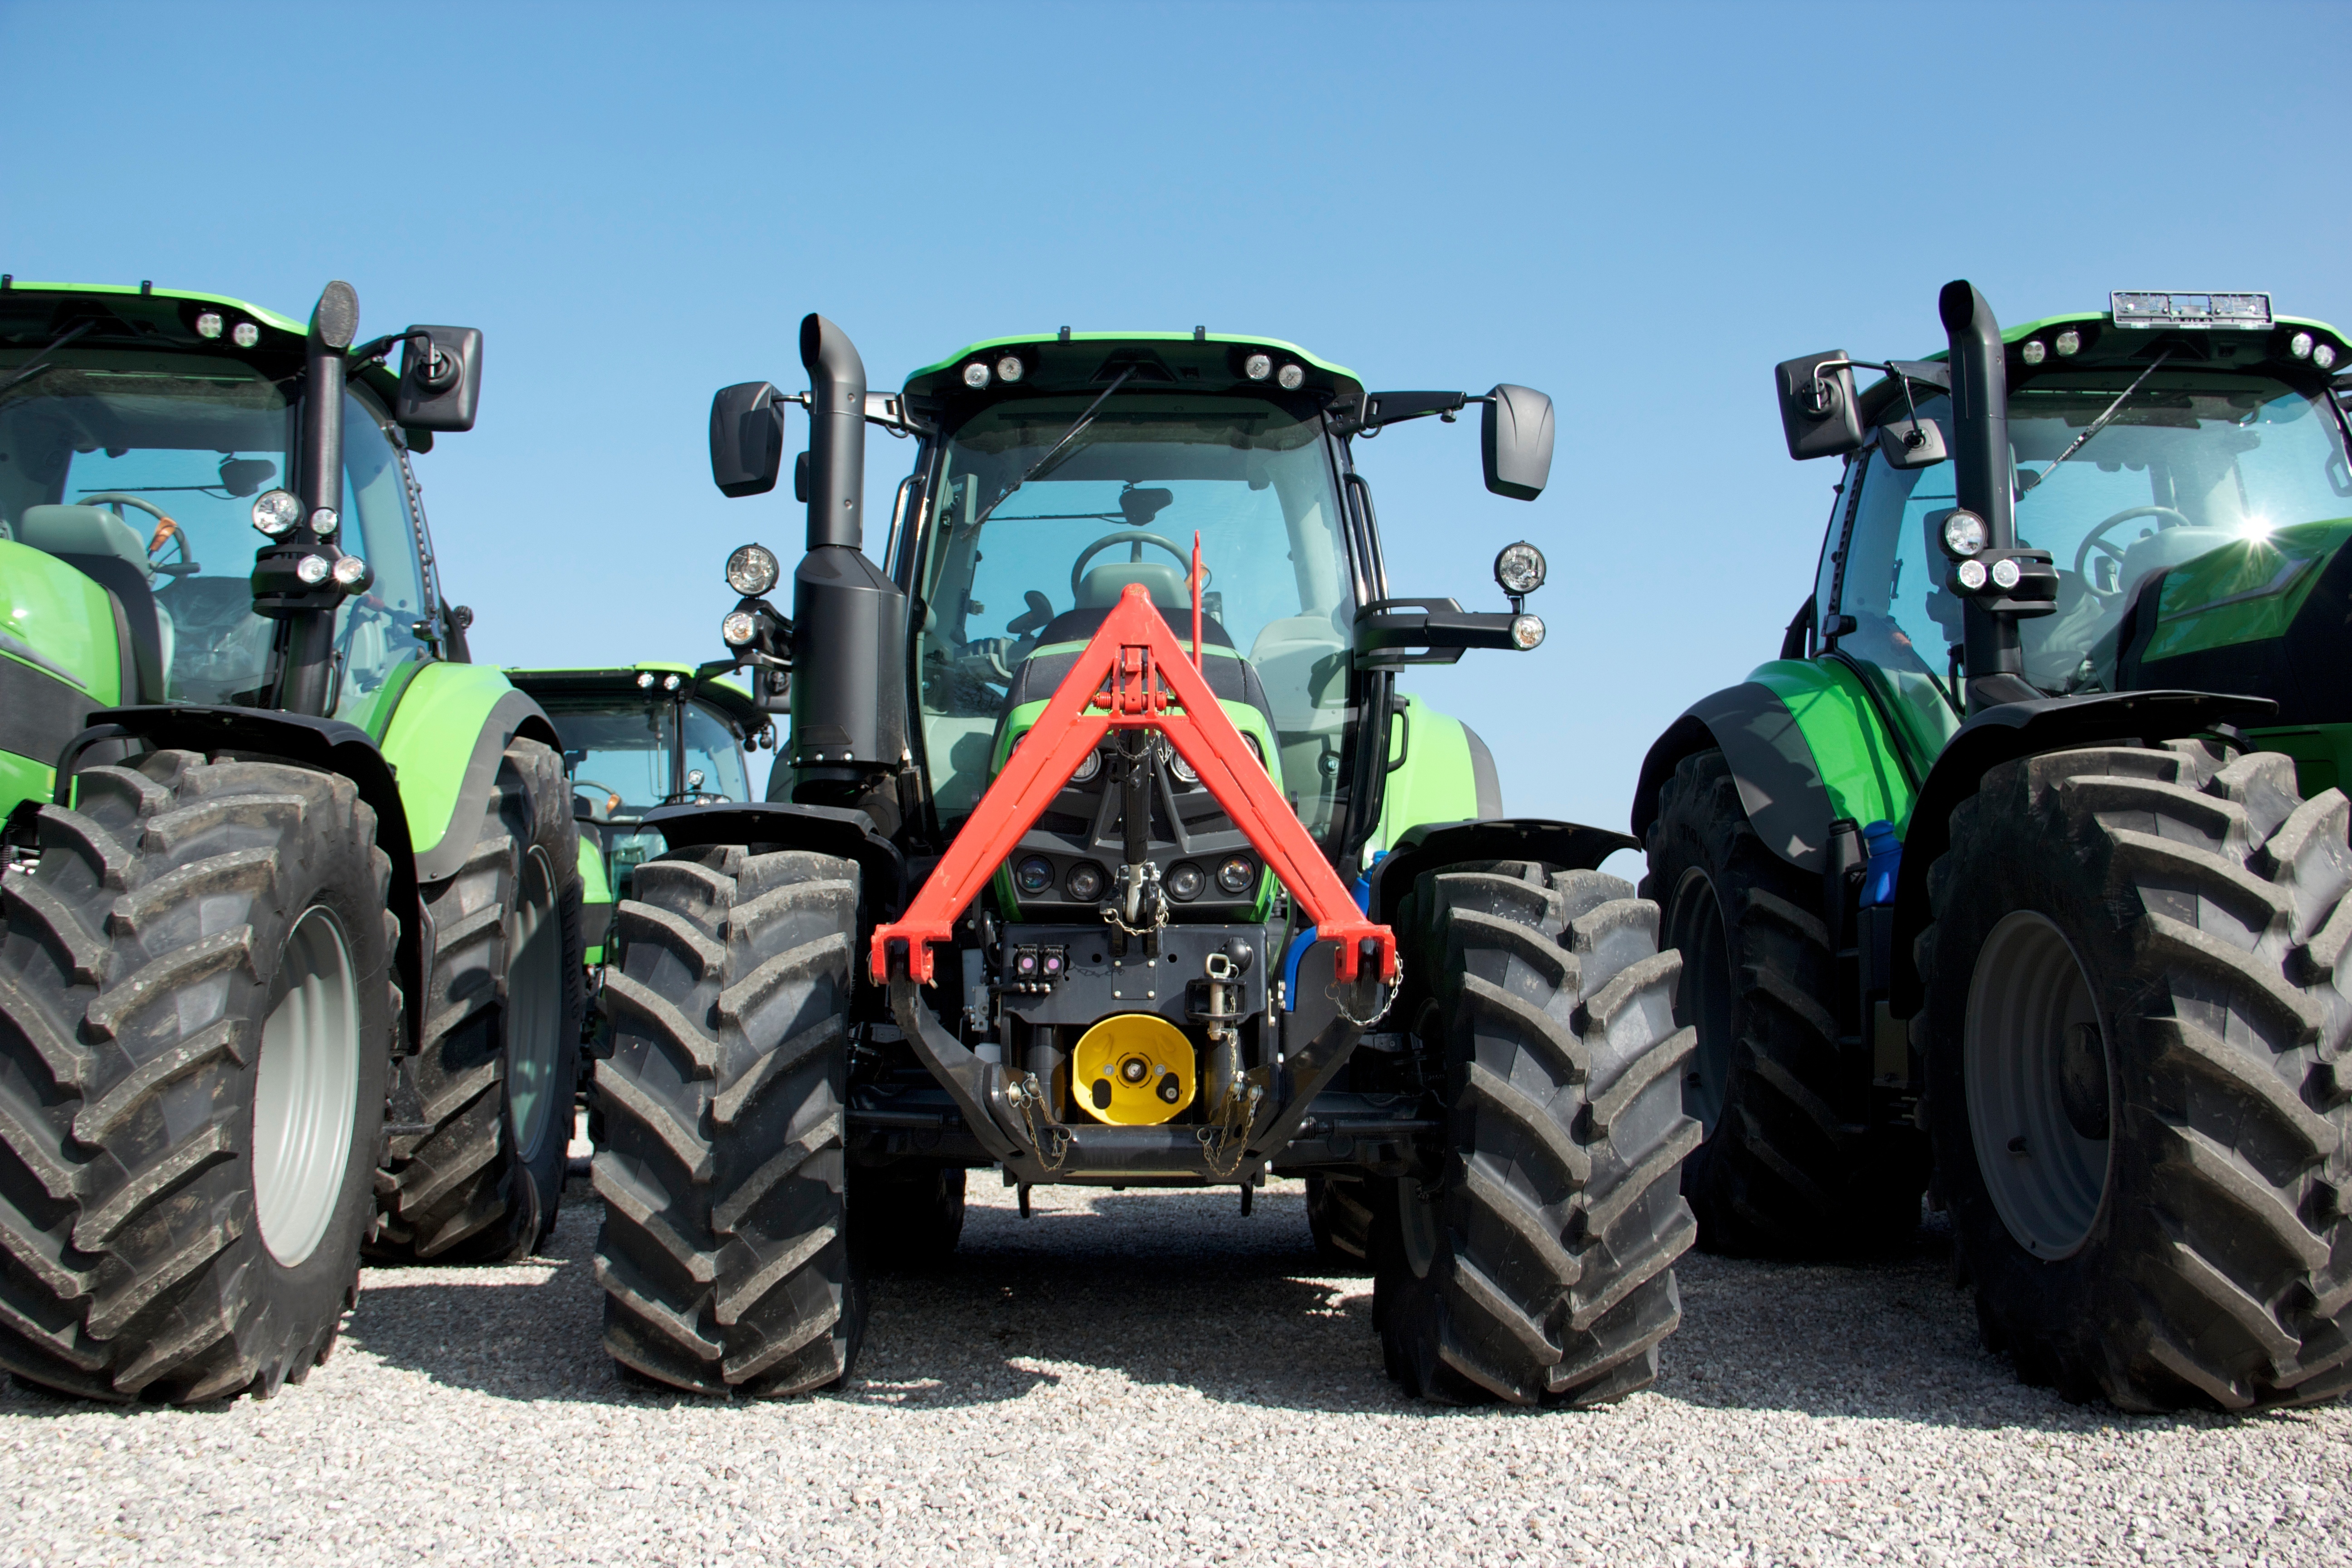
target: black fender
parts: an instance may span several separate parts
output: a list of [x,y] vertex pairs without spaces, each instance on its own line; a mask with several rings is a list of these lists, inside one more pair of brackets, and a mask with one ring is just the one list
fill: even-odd
[[422,1021],[425,981],[417,869],[405,812],[393,767],[364,730],[341,721],[267,710],[173,703],[99,710],[90,715],[90,726],[66,746],[58,764],[57,794],[63,805],[77,761],[93,746],[107,741],[138,741],[159,750],[174,749],[278,760],[350,778],[377,817],[377,843],[392,862],[387,906],[399,920],[400,933],[394,954],[395,972],[408,1004],[403,1008],[404,1052],[414,1054]]
[[1752,680],[1709,695],[1685,710],[1652,746],[1643,763],[1632,814],[1633,834],[1643,843],[1657,816],[1662,786],[1684,758],[1714,746],[1723,751],[1750,823],[1766,844],[1792,865],[1816,877],[1823,873],[1832,809],[1815,759],[1796,721],[1777,692]]
[[1609,830],[1549,819],[1502,818],[1494,820],[1419,825],[1408,829],[1367,875],[1370,891],[1366,910],[1373,921],[1391,924],[1397,908],[1423,872],[1466,861],[1527,859],[1567,869],[1593,869],[1616,850],[1641,848],[1639,841]]
[[1925,991],[1914,962],[1913,942],[1928,923],[1927,871],[1948,846],[1950,812],[1980,787],[1985,773],[2003,763],[2032,754],[2103,743],[2158,744],[2236,721],[2260,721],[2277,711],[2269,699],[2185,690],[2158,689],[2023,701],[1996,705],[1967,720],[1943,750],[1917,794],[1904,837],[1894,905],[1890,1012],[1898,1018],[1916,1013]]
[[873,821],[863,810],[785,802],[667,805],[647,812],[643,825],[660,830],[669,848],[732,844],[760,850],[795,849],[856,860],[862,868],[861,928],[896,917],[909,895],[907,862],[897,846],[876,832]]

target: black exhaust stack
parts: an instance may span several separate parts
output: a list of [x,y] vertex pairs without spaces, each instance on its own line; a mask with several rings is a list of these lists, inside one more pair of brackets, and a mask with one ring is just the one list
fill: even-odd
[[[2009,452],[2005,349],[1997,320],[1983,294],[1966,279],[1947,283],[1939,294],[1939,312],[1948,333],[1957,444],[1955,481],[1958,505],[1982,517],[1987,526],[1989,552],[2017,549]],[[1997,612],[1983,599],[1964,595],[1965,655],[1970,710],[2037,695],[2022,679],[2021,644],[2014,616]]]
[[308,587],[292,576],[293,563],[304,555],[319,552],[331,561],[340,552],[321,546],[308,520],[324,508],[341,517],[345,353],[356,338],[360,309],[352,286],[337,279],[327,284],[314,309],[306,341],[306,367],[294,490],[304,510],[304,521],[260,552],[256,571],[257,608],[289,623],[277,707],[297,714],[325,715],[331,692],[333,618],[344,595],[332,582]]
[[807,552],[794,575],[791,750],[792,799],[800,802],[865,809],[885,837],[898,827],[896,774],[907,758],[904,678],[904,596],[862,551],[865,370],[855,346],[836,325],[814,313],[802,325],[801,350],[812,385]]

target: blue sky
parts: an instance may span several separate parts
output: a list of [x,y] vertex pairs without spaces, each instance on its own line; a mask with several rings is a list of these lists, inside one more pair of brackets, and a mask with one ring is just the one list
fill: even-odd
[[[0,162],[0,271],[215,289],[301,315],[329,277],[356,285],[367,330],[453,321],[486,330],[488,375],[479,426],[419,461],[451,595],[477,609],[476,655],[509,663],[712,656],[729,548],[751,537],[790,550],[803,528],[788,496],[728,502],[709,486],[704,444],[710,391],[753,376],[797,386],[796,322],[819,309],[852,332],[877,385],[977,338],[1027,330],[1209,327],[1295,340],[1386,386],[1538,385],[1559,405],[1553,484],[1531,505],[1483,492],[1474,422],[1401,427],[1367,450],[1396,591],[1501,607],[1487,566],[1501,543],[1529,536],[1551,559],[1543,648],[1416,675],[1409,687],[1471,722],[1494,746],[1510,809],[1622,826],[1643,750],[1685,705],[1769,657],[1811,574],[1833,472],[1786,460],[1767,383],[1773,362],[1814,349],[1913,356],[1937,348],[1936,289],[1969,277],[2008,321],[2103,305],[2111,288],[2270,289],[2282,310],[2352,323],[2334,68],[2352,42],[2342,5],[114,5],[4,0],[0,55],[10,61],[7,153]],[[868,448],[877,510],[910,448],[877,436]]]

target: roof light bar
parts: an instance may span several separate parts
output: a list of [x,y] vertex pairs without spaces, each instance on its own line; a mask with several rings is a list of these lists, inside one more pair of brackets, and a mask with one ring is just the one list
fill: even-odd
[[2116,327],[2140,329],[2173,328],[2197,330],[2268,330],[2273,323],[2271,298],[2266,292],[2233,293],[2117,291],[2111,293],[2111,313]]

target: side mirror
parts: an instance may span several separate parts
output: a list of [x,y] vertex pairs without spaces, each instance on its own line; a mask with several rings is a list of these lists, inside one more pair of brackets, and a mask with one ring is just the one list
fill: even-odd
[[403,346],[402,364],[393,413],[394,423],[414,429],[441,432],[463,432],[472,429],[476,420],[482,371],[483,334],[477,329],[448,326],[411,326]]
[[1788,451],[1797,460],[1851,453],[1864,445],[1852,370],[1843,351],[1832,351],[1787,361],[1776,367],[1776,385]]
[[751,382],[721,388],[714,396],[710,414],[709,446],[712,476],[719,490],[732,499],[765,493],[773,488],[779,476],[783,447],[784,405],[777,389],[767,382]]
[[1491,493],[1529,501],[1538,497],[1548,481],[1554,447],[1554,418],[1551,400],[1544,394],[1527,387],[1505,384],[1493,387],[1482,413],[1482,457],[1486,487]]
[[1947,460],[1948,454],[1940,428],[1931,420],[1888,420],[1877,428],[1877,447],[1890,467],[1902,471],[1927,468]]

